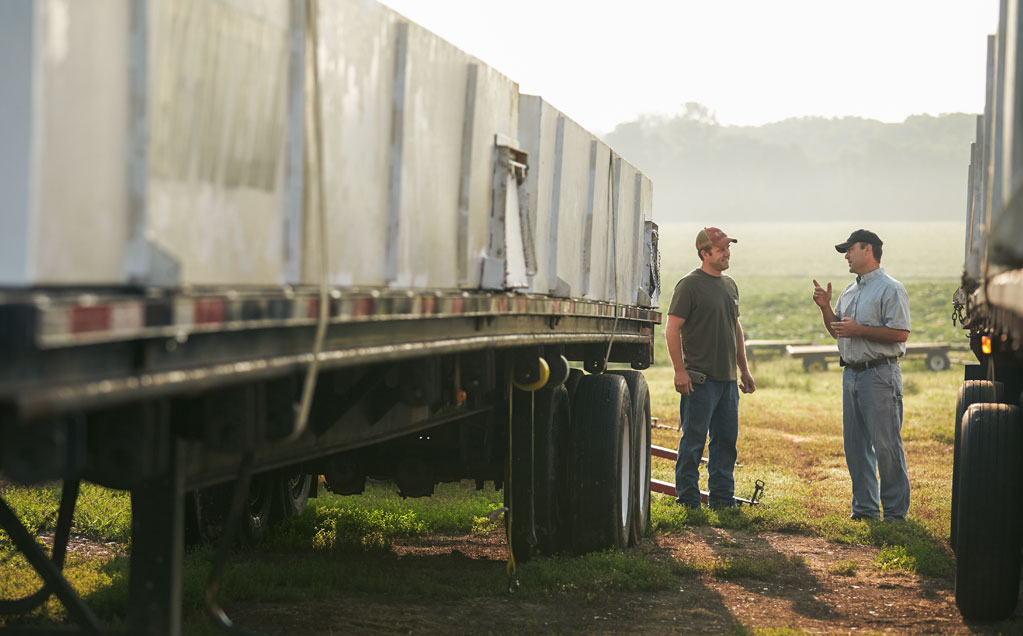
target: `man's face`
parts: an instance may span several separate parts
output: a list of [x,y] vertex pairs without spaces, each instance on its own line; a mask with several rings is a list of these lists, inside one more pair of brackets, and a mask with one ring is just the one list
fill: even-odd
[[730,242],[723,247],[712,246],[706,256],[705,261],[714,271],[722,272],[729,268],[730,250]]
[[870,258],[870,253],[867,252],[867,243],[859,242],[850,246],[845,253],[845,258],[849,265],[849,271],[858,275],[866,273]]

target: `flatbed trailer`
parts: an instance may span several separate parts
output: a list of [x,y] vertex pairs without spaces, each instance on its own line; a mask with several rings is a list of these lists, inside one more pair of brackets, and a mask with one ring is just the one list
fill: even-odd
[[207,610],[226,631],[232,624],[216,603],[220,572],[235,540],[258,541],[269,524],[300,513],[321,484],[336,494],[359,495],[368,479],[392,480],[403,497],[429,496],[438,482],[470,480],[504,489],[509,548],[515,559],[625,547],[644,535],[649,519],[650,401],[642,370],[652,364],[659,289],[657,238],[650,180],[611,148],[539,97],[520,94],[515,82],[380,4],[358,0],[143,1],[57,4],[41,1],[0,4],[0,93],[20,96],[0,125],[0,202],[0,480],[27,485],[62,479],[64,488],[52,555],[47,555],[0,495],[0,524],[45,582],[26,599],[0,599],[0,617],[27,612],[55,594],[84,634],[105,629],[60,573],[81,480],[130,491],[133,513],[126,629],[133,635],[176,636],[181,632],[182,554],[187,541],[219,541],[207,593]]
[[[915,343],[911,342],[906,344],[906,358],[913,357],[924,358],[927,368],[933,371],[943,371],[949,368],[951,364],[949,354],[955,351],[967,352],[969,346],[965,343],[959,345],[947,343]],[[837,345],[785,345],[785,355],[793,359],[800,359],[806,372],[826,371],[829,362],[837,363],[840,357]]]

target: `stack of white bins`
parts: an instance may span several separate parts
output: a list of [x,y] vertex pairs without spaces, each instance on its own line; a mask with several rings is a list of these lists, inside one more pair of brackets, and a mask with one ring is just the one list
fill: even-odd
[[37,0],[0,4],[0,260],[0,287],[75,286],[191,288],[222,287],[270,288],[326,282],[337,288],[500,289],[650,305],[656,296],[650,181],[603,143],[538,97],[520,96],[515,82],[380,4],[358,0],[318,3],[318,15],[307,15],[303,0],[169,0],[88,2]]

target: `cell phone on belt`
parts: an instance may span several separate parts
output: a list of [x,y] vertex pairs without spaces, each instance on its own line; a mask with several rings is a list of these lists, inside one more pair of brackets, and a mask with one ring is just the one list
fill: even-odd
[[693,384],[704,384],[707,378],[707,375],[699,371],[692,369],[687,370],[687,371]]

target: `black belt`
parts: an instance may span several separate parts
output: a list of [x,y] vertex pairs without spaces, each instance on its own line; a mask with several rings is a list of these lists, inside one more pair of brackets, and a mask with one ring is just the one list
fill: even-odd
[[894,364],[899,362],[899,357],[886,357],[857,363],[849,363],[840,358],[839,362],[840,366],[847,367],[852,370],[857,372],[883,365]]

